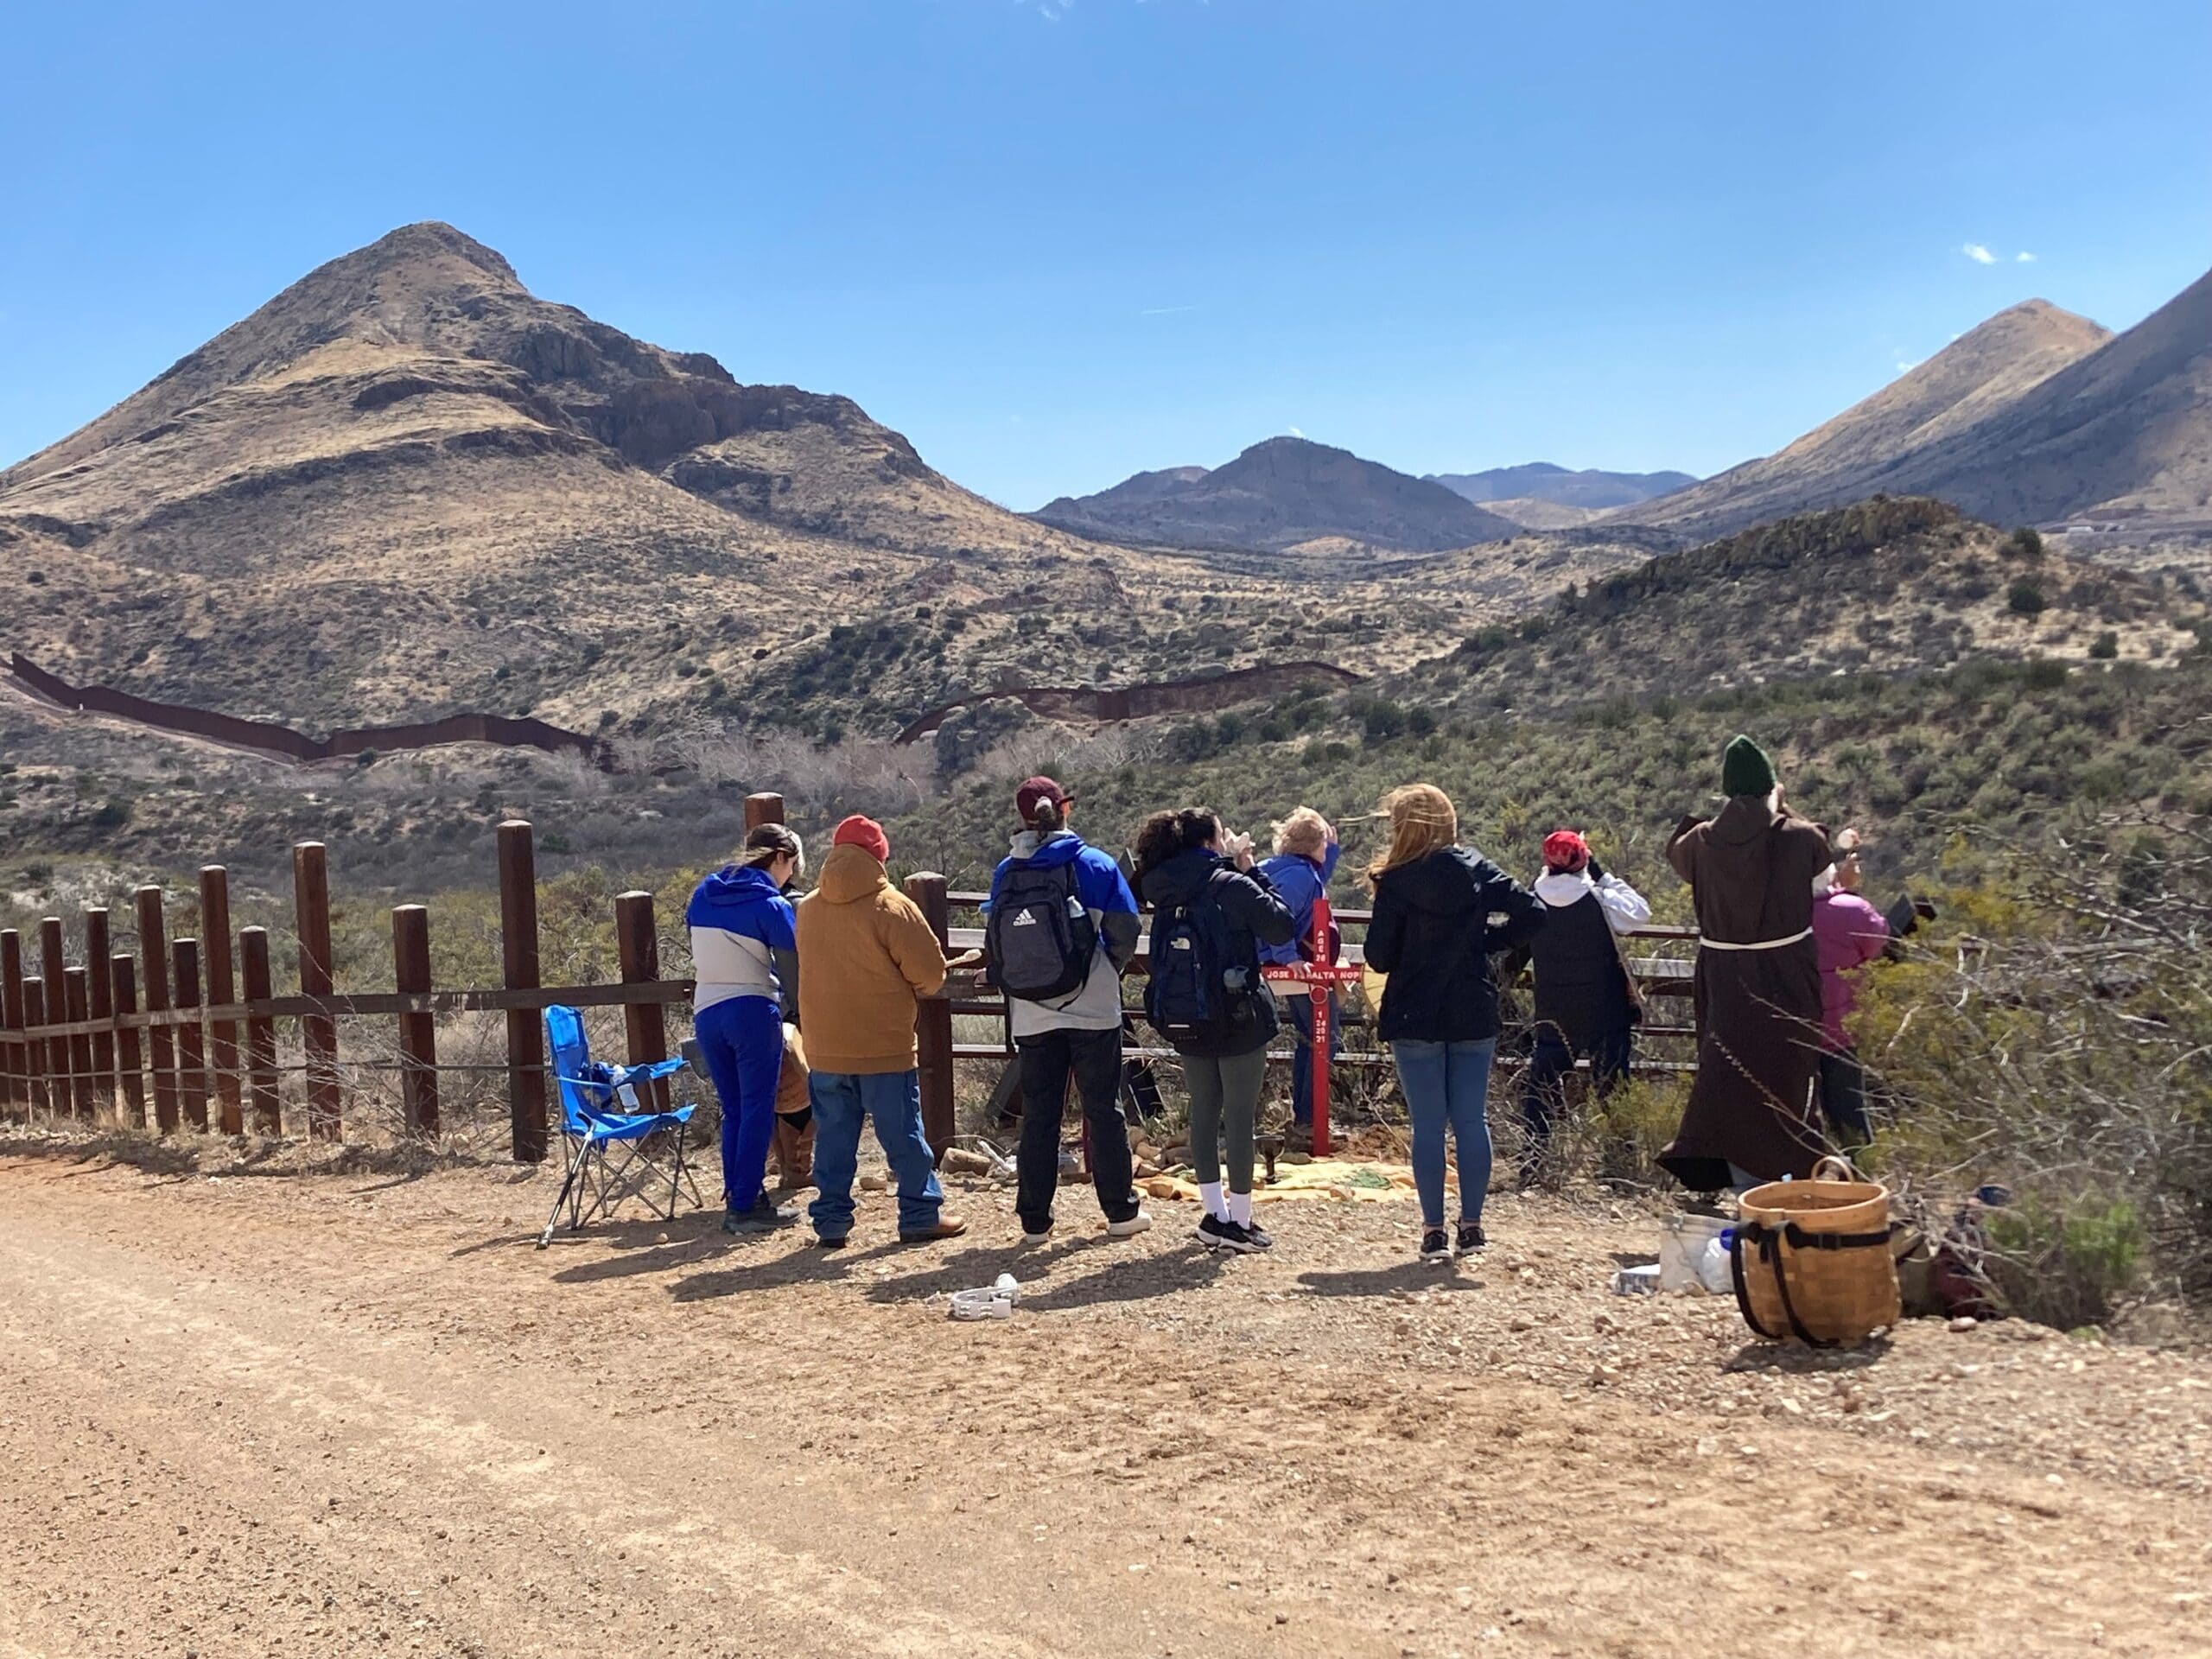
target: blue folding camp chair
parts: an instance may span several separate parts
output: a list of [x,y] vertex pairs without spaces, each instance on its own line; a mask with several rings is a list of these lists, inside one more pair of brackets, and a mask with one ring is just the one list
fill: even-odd
[[[671,1075],[686,1065],[682,1058],[625,1067],[592,1060],[581,1014],[574,1007],[556,1004],[545,1009],[545,1027],[563,1106],[562,1132],[567,1168],[538,1248],[548,1245],[566,1208],[569,1230],[611,1212],[624,1198],[636,1196],[660,1217],[673,1220],[681,1195],[687,1190],[695,1206],[702,1203],[686,1156],[687,1128],[695,1107],[686,1103],[669,1111],[652,1111],[638,1086]],[[618,1147],[625,1154],[618,1162],[609,1155]],[[668,1191],[664,1204],[658,1196],[664,1181]]]

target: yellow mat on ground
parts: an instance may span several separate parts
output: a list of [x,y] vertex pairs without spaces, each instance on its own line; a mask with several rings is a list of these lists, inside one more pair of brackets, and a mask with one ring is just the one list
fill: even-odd
[[[1399,1199],[1413,1193],[1414,1176],[1408,1166],[1373,1161],[1318,1158],[1302,1165],[1278,1161],[1276,1179],[1270,1184],[1263,1176],[1255,1180],[1255,1202],[1321,1199],[1348,1202]],[[1197,1202],[1200,1194],[1187,1166],[1179,1166],[1160,1175],[1139,1179],[1136,1185],[1154,1198]]]

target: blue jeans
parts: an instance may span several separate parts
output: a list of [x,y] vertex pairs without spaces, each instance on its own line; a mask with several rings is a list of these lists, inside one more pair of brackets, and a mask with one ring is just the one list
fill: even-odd
[[[1309,1126],[1313,1120],[1313,1032],[1315,997],[1291,995],[1281,998],[1281,1005],[1288,1013],[1294,1045],[1292,1063],[1291,1094],[1294,1122]],[[1335,991],[1326,993],[1331,1011],[1330,1057],[1333,1061],[1341,1052],[1343,1032],[1341,1007]]]
[[918,1070],[880,1074],[812,1073],[809,1086],[817,1132],[814,1173],[819,1194],[808,1211],[817,1234],[823,1239],[842,1239],[851,1231],[855,1210],[852,1193],[863,1117],[870,1117],[891,1170],[898,1196],[899,1231],[902,1235],[928,1231],[938,1224],[943,1194],[934,1170],[934,1157],[922,1131]]
[[1411,1121],[1413,1168],[1425,1227],[1443,1227],[1446,1194],[1446,1130],[1448,1123],[1456,1147],[1462,1220],[1479,1222],[1492,1170],[1492,1144],[1486,1117],[1486,1103],[1497,1039],[1449,1042],[1398,1040],[1390,1045]]
[[695,1014],[695,1033],[721,1106],[721,1152],[726,1204],[730,1213],[741,1214],[753,1208],[764,1188],[766,1160],[774,1127],[774,1105],[785,1052],[781,1008],[773,998],[751,995],[730,998],[709,1006]]

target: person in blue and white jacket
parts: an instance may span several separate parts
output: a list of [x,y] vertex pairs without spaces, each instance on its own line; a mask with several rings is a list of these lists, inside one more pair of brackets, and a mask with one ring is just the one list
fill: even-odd
[[766,1230],[796,1219],[796,1211],[780,1211],[765,1193],[766,1166],[784,1059],[785,1009],[795,1008],[798,985],[794,910],[785,891],[804,870],[804,845],[797,834],[780,823],[766,823],[749,832],[737,861],[708,875],[697,885],[687,909],[696,976],[694,1031],[721,1105],[721,1148],[727,1210],[722,1230],[731,1233]]
[[[1042,1243],[1051,1236],[1058,1173],[1062,1112],[1071,1073],[1090,1129],[1090,1154],[1095,1190],[1112,1238],[1131,1237],[1151,1225],[1134,1187],[1131,1153],[1121,1106],[1122,1006],[1119,979],[1135,952],[1140,930],[1135,898],[1114,857],[1089,845],[1067,828],[1073,798],[1052,779],[1038,775],[1020,785],[1014,803],[1023,827],[994,874],[987,913],[993,952],[991,979],[1006,993],[1024,1098],[1018,1159],[1017,1211],[1027,1243]],[[1064,870],[1071,872],[1071,899],[1087,917],[1092,952],[1073,989],[1038,1000],[1018,993],[1020,975],[1050,970],[1050,957],[1010,961],[1011,925],[1025,912],[1039,918]]]
[[[1302,805],[1274,827],[1274,855],[1258,866],[1293,916],[1296,930],[1290,942],[1278,945],[1262,944],[1260,954],[1262,965],[1294,963],[1310,950],[1314,902],[1325,893],[1338,864],[1341,850],[1336,830],[1317,810]],[[1295,1044],[1291,1086],[1294,1123],[1310,1140],[1313,1110],[1313,1004],[1308,988],[1289,982],[1275,982],[1274,987],[1290,1016]],[[1342,1022],[1336,992],[1326,991],[1331,1014],[1330,1059],[1341,1052]],[[1327,946],[1333,952],[1338,943],[1333,935]]]

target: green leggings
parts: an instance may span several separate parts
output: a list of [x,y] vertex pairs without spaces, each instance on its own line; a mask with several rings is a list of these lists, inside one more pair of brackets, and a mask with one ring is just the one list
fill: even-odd
[[1190,1149],[1197,1180],[1206,1185],[1222,1179],[1220,1141],[1224,1122],[1227,1125],[1228,1190],[1245,1195],[1252,1191],[1255,1128],[1268,1056],[1263,1046],[1245,1054],[1224,1058],[1185,1056],[1184,1068],[1190,1103]]

